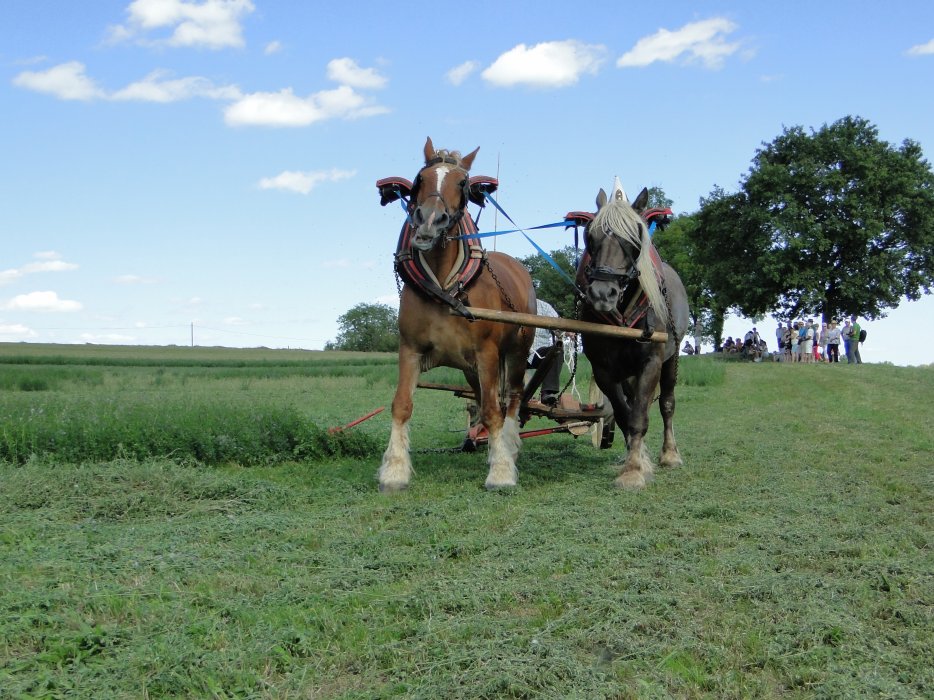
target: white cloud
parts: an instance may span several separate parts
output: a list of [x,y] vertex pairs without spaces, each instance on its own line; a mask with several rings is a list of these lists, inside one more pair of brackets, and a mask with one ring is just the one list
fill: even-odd
[[913,46],[906,52],[910,55],[927,55],[934,54],[934,38],[926,43]]
[[40,272],[55,272],[73,270],[78,268],[77,264],[70,263],[60,260],[48,260],[40,262],[29,263],[20,268],[22,272],[26,274]]
[[[204,0],[200,2],[180,0],[134,0],[126,9],[128,17],[127,24],[110,27],[110,37],[114,42],[135,40],[143,44],[219,49],[231,47],[238,48],[244,45],[241,18],[255,10],[252,0]],[[148,38],[152,32],[167,30],[169,35],[154,39]]]
[[7,285],[23,276],[20,269],[7,269],[9,270],[0,271],[0,285]]
[[310,172],[294,171],[285,171],[276,176],[261,179],[258,185],[263,190],[274,189],[296,192],[306,195],[319,184],[323,182],[334,182],[352,177],[357,173],[353,171],[345,171],[332,169],[328,171],[314,171]]
[[59,272],[77,269],[78,265],[60,260],[57,253],[53,252],[45,252],[34,255],[41,260],[37,262],[28,263],[18,268],[14,268],[0,271],[0,286],[9,284],[19,279],[28,274],[47,272]]
[[510,87],[522,84],[544,88],[566,87],[577,83],[581,75],[585,73],[596,74],[606,55],[606,48],[601,45],[589,45],[573,40],[541,43],[531,47],[521,44],[499,56],[493,64],[483,71],[482,76],[486,81],[501,87]]
[[657,61],[672,62],[680,58],[686,63],[700,62],[707,68],[714,69],[722,66],[724,59],[739,50],[740,43],[727,43],[725,38],[739,27],[726,18],[713,18],[688,24],[675,31],[660,29],[654,34],[640,39],[633,48],[617,60],[617,67],[644,67]]
[[240,317],[234,316],[224,318],[222,322],[226,325],[241,326],[249,325],[249,322]]
[[270,42],[265,46],[264,51],[265,55],[270,55],[278,53],[282,50],[283,46],[279,40],[275,40]]
[[55,291],[38,291],[26,294],[18,295],[3,306],[9,310],[46,312],[71,312],[81,310],[84,306],[78,301],[60,299]]
[[194,76],[168,80],[166,71],[156,70],[141,80],[133,83],[109,95],[109,99],[120,101],[138,101],[168,103],[198,97],[222,100],[235,100],[243,95],[237,86],[216,86],[208,79]]
[[341,86],[333,90],[317,92],[304,98],[297,97],[290,87],[273,93],[263,92],[249,94],[225,108],[225,120],[228,125],[241,126],[300,127],[335,118],[352,119],[387,113],[387,109],[374,103],[371,99],[357,93],[349,86]]
[[85,67],[81,62],[74,61],[55,66],[45,71],[24,71],[14,78],[13,83],[20,87],[52,95],[64,100],[84,100],[143,101],[165,103],[198,97],[222,100],[235,100],[243,95],[237,86],[216,86],[206,78],[196,76],[170,79],[166,71],[158,70],[151,73],[144,78],[117,91],[109,92],[101,88],[92,79],[85,75]]
[[332,80],[341,84],[361,89],[380,89],[386,86],[387,79],[379,74],[372,68],[361,68],[353,59],[345,57],[331,60],[327,66],[327,77]]
[[5,342],[13,342],[29,338],[37,337],[37,333],[28,327],[21,324],[10,324],[0,323],[0,341]]
[[100,89],[94,81],[85,75],[85,66],[81,62],[71,61],[53,67],[44,71],[23,71],[13,78],[13,85],[31,90],[52,95],[64,100],[75,100],[88,101],[104,97],[104,91]]
[[457,86],[463,83],[470,75],[476,71],[479,66],[478,62],[470,60],[463,63],[453,68],[446,73],[446,80],[453,85]]

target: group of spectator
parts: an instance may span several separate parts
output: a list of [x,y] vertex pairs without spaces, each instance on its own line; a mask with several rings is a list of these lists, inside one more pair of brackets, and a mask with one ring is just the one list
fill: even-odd
[[818,323],[813,320],[788,322],[784,327],[780,322],[776,329],[776,340],[781,351],[774,356],[777,361],[806,363],[817,362],[840,363],[840,344],[844,345],[844,355],[848,364],[862,364],[858,345],[861,341],[861,328],[855,315],[844,322],[843,328],[837,328],[837,322],[833,320],[828,323]]
[[[787,322],[784,326],[780,321],[775,332],[777,352],[771,354],[772,359],[779,362],[806,363],[818,362],[839,363],[842,354],[848,364],[862,364],[859,345],[865,339],[865,332],[861,327],[855,314],[839,328],[836,321],[818,323],[812,318],[802,321]],[[767,344],[754,326],[743,338],[728,337],[722,345],[715,348],[714,352],[737,354],[757,362],[769,357]],[[689,355],[695,355],[696,351],[686,339],[682,352]]]
[[767,354],[768,350],[766,341],[762,339],[756,328],[754,327],[741,338],[737,337],[735,340],[729,335],[722,345],[716,348],[714,352],[721,352],[729,354],[738,354],[748,359],[755,361],[760,361]]

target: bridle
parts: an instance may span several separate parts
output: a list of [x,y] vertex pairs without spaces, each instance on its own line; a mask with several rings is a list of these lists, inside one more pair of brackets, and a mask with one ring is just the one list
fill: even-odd
[[[459,165],[460,161],[449,156],[437,156],[427,162],[423,168],[417,174],[413,182],[410,195],[410,215],[414,212],[421,203],[431,198],[436,197],[441,200],[442,204],[449,219],[449,223],[442,232],[442,236],[446,239],[449,232],[457,226],[463,217],[466,210],[469,194],[469,183],[468,172]],[[454,169],[463,175],[463,179],[460,184],[461,192],[461,202],[459,207],[452,213],[439,190],[427,193],[420,203],[419,194],[424,183],[423,172],[443,163],[454,166]]]
[[[631,281],[638,278],[640,273],[636,266],[636,256],[631,255],[626,249],[626,244],[622,239],[611,231],[604,229],[603,233],[606,238],[611,238],[619,244],[626,259],[631,261],[629,268],[625,270],[608,266],[595,266],[588,264],[584,271],[588,284],[595,281],[603,281],[616,282],[622,289]],[[590,240],[591,234],[590,230],[591,224],[589,224],[585,236],[588,249],[591,249]]]

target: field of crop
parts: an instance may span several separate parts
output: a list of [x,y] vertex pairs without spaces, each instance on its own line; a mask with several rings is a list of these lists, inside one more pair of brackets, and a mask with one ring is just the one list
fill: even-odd
[[[501,494],[484,492],[485,455],[437,451],[461,444],[465,422],[463,402],[440,392],[419,391],[412,431],[416,474],[409,492],[379,495],[374,477],[387,434],[396,367],[390,355],[184,348],[16,345],[0,347],[0,697],[25,698],[387,698],[931,697],[934,693],[934,558],[932,552],[934,421],[934,369],[878,365],[794,366],[685,359],[675,427],[686,466],[660,472],[645,491],[630,494],[610,488],[622,441],[606,453],[566,434],[537,438],[523,445],[518,488]],[[381,406],[388,410],[344,434],[327,432]],[[649,444],[658,452],[661,420],[653,409]],[[441,369],[431,380],[456,383],[457,374]]]

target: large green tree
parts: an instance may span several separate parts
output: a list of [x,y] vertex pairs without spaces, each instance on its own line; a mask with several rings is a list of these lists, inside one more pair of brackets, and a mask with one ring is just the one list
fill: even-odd
[[338,338],[333,343],[329,341],[325,346],[325,350],[384,351],[396,351],[399,346],[398,315],[396,309],[384,304],[370,304],[362,303],[353,307],[338,318],[339,332]]
[[694,234],[698,262],[705,267],[711,289],[726,307],[736,307],[747,317],[771,312],[788,319],[813,310],[828,318],[854,314],[873,319],[896,306],[903,297],[914,300],[930,292],[934,275],[934,175],[918,143],[907,139],[897,148],[880,139],[876,127],[860,117],[846,117],[807,134],[802,127],[787,128],[775,140],[759,148],[739,193],[728,194],[718,188],[703,202]]
[[[560,273],[539,253],[518,259],[531,273],[538,298],[551,304],[556,310],[560,316],[567,318],[576,318],[575,295],[572,283]],[[574,246],[568,246],[548,253],[554,261],[571,280],[575,279],[576,271],[577,251]]]
[[694,337],[697,346],[702,342],[718,344],[722,335],[725,309],[720,306],[718,298],[711,293],[708,286],[704,268],[698,264],[696,254],[693,247],[695,240],[694,233],[698,225],[697,216],[683,214],[674,218],[664,230],[655,233],[653,242],[660,255],[678,274],[684,284],[687,294],[692,325],[687,332]]

